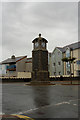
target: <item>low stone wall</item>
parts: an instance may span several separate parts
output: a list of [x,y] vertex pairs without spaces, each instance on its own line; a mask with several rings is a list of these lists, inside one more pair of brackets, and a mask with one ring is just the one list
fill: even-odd
[[31,78],[31,72],[18,72],[17,74],[17,78]]

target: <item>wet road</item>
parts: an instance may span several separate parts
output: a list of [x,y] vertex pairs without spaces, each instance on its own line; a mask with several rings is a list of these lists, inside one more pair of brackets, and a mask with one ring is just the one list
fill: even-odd
[[47,86],[25,86],[25,83],[10,83],[8,84],[3,84],[2,87],[2,112],[6,114],[23,114],[33,118],[77,118],[78,116],[78,100],[79,102],[78,95],[78,86],[76,85],[71,86],[65,85]]

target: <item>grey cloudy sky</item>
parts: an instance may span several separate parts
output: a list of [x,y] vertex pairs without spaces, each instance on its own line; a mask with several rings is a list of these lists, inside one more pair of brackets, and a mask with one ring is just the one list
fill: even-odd
[[[61,47],[78,41],[78,3],[76,2],[3,2],[2,5],[2,45],[0,45],[0,49],[2,46],[2,60],[3,60],[9,57],[13,54],[16,56],[26,55],[29,57],[33,54],[31,53],[32,49],[32,40],[36,37],[38,37],[38,34],[41,33],[43,38],[44,36],[48,41],[48,48],[49,52],[52,52],[54,48],[58,46]],[[1,57],[0,59],[1,61]]]

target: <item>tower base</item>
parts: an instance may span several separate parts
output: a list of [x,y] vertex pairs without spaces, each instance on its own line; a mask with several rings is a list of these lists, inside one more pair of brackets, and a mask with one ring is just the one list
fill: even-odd
[[49,81],[49,72],[47,71],[32,71],[32,75],[31,73],[32,77],[32,82],[40,82],[40,81],[44,82]]
[[50,81],[31,81],[30,83],[26,83],[25,85],[34,86],[41,86],[52,85],[56,85]]

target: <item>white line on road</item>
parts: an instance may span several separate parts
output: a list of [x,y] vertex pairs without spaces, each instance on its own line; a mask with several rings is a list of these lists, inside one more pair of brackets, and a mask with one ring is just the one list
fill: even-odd
[[[44,108],[50,107],[54,105],[55,106],[61,105],[64,104],[70,104],[70,102],[75,101],[76,101],[80,100],[80,99],[73,99],[75,100],[71,100],[67,101],[69,102],[65,101],[55,104],[48,105],[37,108],[30,109],[26,111],[17,113],[20,114],[22,114],[31,112],[37,110]],[[72,104],[76,106],[78,104]]]

